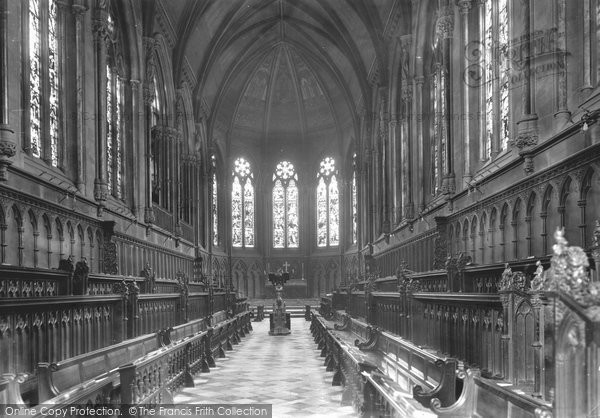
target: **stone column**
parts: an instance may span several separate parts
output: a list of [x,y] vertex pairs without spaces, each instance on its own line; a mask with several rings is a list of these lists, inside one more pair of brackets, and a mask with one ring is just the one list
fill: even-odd
[[[415,174],[416,180],[413,184],[417,186],[414,197],[416,202],[419,204],[419,211],[423,210],[425,205],[424,176],[424,166],[423,131],[422,96],[423,92],[424,76],[417,76],[414,80],[414,95],[413,106],[414,110],[413,115],[413,122],[415,126],[415,135],[417,147],[416,160],[416,164],[412,167],[419,167]],[[414,216],[414,207],[411,216],[406,215],[407,219],[412,219]]]
[[390,141],[388,128],[389,124],[388,99],[386,89],[379,87],[380,102],[379,125],[378,132],[379,136],[378,140],[379,144],[381,166],[380,167],[380,189],[382,206],[380,212],[382,217],[380,225],[381,233],[389,233],[391,228],[390,213],[390,196],[391,184],[389,180],[391,168],[389,162],[390,158],[389,145]]
[[517,134],[515,139],[511,141],[511,145],[517,148],[519,153],[524,159],[524,169],[526,174],[531,174],[533,171],[533,163],[529,149],[538,143],[537,115],[535,112],[535,74],[531,74],[531,40],[532,28],[531,21],[533,18],[531,10],[533,0],[521,0],[523,7],[523,37],[524,41],[523,48],[523,80],[522,103],[523,113],[520,119],[517,123]]
[[390,180],[391,194],[390,198],[391,204],[391,221],[393,225],[397,225],[400,221],[402,217],[401,182],[401,162],[400,153],[401,147],[400,142],[399,123],[395,116],[390,119],[389,125],[390,139]]
[[145,197],[144,220],[147,226],[147,234],[151,226],[155,221],[155,215],[153,210],[152,195],[152,172],[151,167],[153,163],[152,158],[152,103],[154,99],[154,78],[155,64],[154,60],[156,43],[154,38],[150,37],[143,37],[143,43],[145,54],[145,69],[144,80],[142,88],[143,92],[143,103],[145,118],[145,159],[146,168],[145,177]]
[[583,49],[582,53],[583,57],[583,83],[581,90],[585,92],[589,92],[593,89],[592,78],[592,49],[591,40],[592,34],[591,21],[593,12],[591,9],[592,0],[582,0],[583,14]]
[[[145,154],[146,150],[140,144],[138,138],[143,137],[142,132],[143,121],[141,122],[143,105],[143,99],[141,95],[140,87],[141,81],[133,79],[129,81],[131,94],[131,121],[132,119],[131,130],[133,139],[131,148],[133,155],[131,172],[134,179],[144,178],[143,173],[145,173],[144,168],[142,165],[144,160],[137,157]],[[133,215],[137,217],[139,213],[140,205],[144,191],[143,182],[140,182],[140,184],[132,190],[130,188],[131,202],[131,208]]]
[[557,123],[557,128],[560,129],[568,124],[571,118],[571,113],[568,108],[567,73],[566,29],[566,0],[557,0],[556,24],[557,28],[556,35],[557,37],[555,47],[558,71],[556,84],[557,88],[557,107],[554,116]]
[[[463,79],[463,88],[462,101],[463,107],[462,111],[463,127],[463,180],[466,185],[470,184],[472,176],[470,162],[471,155],[470,154],[470,99],[469,95],[470,91],[470,86]],[[468,69],[470,65],[470,61],[467,52],[467,46],[469,43],[469,11],[471,7],[472,0],[459,0],[458,4],[461,17],[461,28],[462,48],[464,71]]]
[[412,219],[414,212],[412,193],[412,179],[413,177],[411,160],[412,156],[412,142],[410,138],[412,118],[415,113],[412,107],[413,85],[410,75],[410,50],[412,43],[412,36],[403,36],[401,39],[402,46],[401,67],[401,107],[400,111],[401,125],[400,131],[401,137],[400,156],[401,154],[401,164],[400,168],[401,172],[401,200],[403,215],[404,219]]
[[96,109],[95,113],[96,117],[96,177],[94,183],[94,197],[98,205],[98,210],[97,215],[101,218],[108,197],[107,174],[107,161],[105,151],[107,148],[106,139],[107,141],[106,111],[107,101],[106,93],[107,73],[107,43],[110,37],[107,22],[108,13],[104,2],[100,2],[94,11],[93,22],[93,26],[94,42],[96,54],[96,67],[97,71],[96,86]]
[[76,177],[75,184],[80,193],[85,194],[86,141],[82,139],[86,138],[85,123],[85,112],[82,111],[85,107],[85,41],[85,32],[84,23],[87,7],[81,4],[77,3],[72,5],[72,13],[75,18],[75,46],[76,60],[75,64],[76,90],[76,105],[77,109],[75,122],[76,168]]
[[442,62],[442,66],[441,77],[444,81],[444,89],[442,89],[444,110],[442,117],[442,131],[441,135],[445,137],[446,141],[446,145],[442,155],[444,159],[442,163],[443,169],[442,192],[448,198],[455,193],[456,189],[455,175],[454,171],[452,123],[450,116],[452,113],[452,100],[451,55],[452,41],[454,26],[454,7],[451,3],[440,8],[436,23],[436,31],[438,36],[441,40]]
[[8,65],[8,43],[9,39],[8,32],[8,24],[7,19],[8,15],[7,6],[7,0],[0,0],[0,66],[1,70],[0,79],[0,181],[7,181],[7,167],[13,163],[13,158],[16,154],[16,145],[14,133],[10,126],[9,113],[9,83],[8,76],[9,72]]

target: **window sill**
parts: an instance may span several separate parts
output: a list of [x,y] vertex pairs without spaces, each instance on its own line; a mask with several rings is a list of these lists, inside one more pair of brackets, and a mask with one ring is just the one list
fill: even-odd
[[515,156],[510,148],[508,148],[500,153],[494,158],[489,158],[485,163],[474,175],[471,182],[478,182],[502,169],[514,160]]
[[43,181],[63,190],[66,189],[72,193],[78,192],[72,180],[68,178],[60,168],[54,167],[39,158],[33,157],[28,154],[24,153],[23,164],[24,170],[32,175],[37,177]]

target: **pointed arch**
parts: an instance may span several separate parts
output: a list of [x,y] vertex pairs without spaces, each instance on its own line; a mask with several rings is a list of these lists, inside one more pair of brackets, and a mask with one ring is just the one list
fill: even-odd
[[585,249],[592,245],[595,226],[595,222],[600,219],[600,212],[598,212],[598,208],[600,208],[600,187],[592,187],[593,184],[600,184],[600,176],[599,172],[594,170],[590,167],[586,172],[582,180],[580,199],[582,203],[584,210],[583,214],[585,222],[581,222],[584,226],[583,232],[584,236],[582,242]]
[[481,215],[479,225],[479,254],[478,261],[482,264],[492,261],[487,258],[488,252],[487,250],[489,235],[487,232],[487,212],[484,210]]
[[523,252],[520,243],[520,237],[523,232],[522,227],[523,229],[522,220],[523,215],[522,206],[522,201],[521,197],[518,197],[515,202],[512,209],[511,223],[512,229],[511,249],[508,253],[512,259],[516,259],[523,258],[521,252]]
[[478,219],[477,215],[473,215],[471,219],[470,230],[470,235],[469,239],[470,245],[470,251],[469,255],[471,256],[472,262],[476,262],[477,258],[477,235]]
[[499,235],[500,241],[499,239],[500,252],[499,256],[501,261],[506,261],[509,259],[510,255],[509,251],[507,251],[508,228],[507,221],[508,223],[508,215],[510,208],[508,202],[505,202],[502,207],[498,221]]
[[24,257],[24,265],[28,265],[36,268],[40,266],[39,254],[40,244],[38,222],[37,214],[30,208],[27,213],[28,213],[29,222],[25,223],[24,228],[24,240],[28,242],[25,246]]

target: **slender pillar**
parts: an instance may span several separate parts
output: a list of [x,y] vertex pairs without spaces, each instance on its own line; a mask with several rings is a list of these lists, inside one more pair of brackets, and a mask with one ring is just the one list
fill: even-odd
[[559,129],[565,126],[571,120],[571,113],[568,108],[567,75],[566,33],[566,0],[557,0],[557,7],[556,20],[557,32],[556,30],[557,41],[555,45],[556,51],[557,66],[558,70],[556,84],[557,92],[556,90],[557,99],[556,104],[557,108],[554,116],[557,122],[557,128]]
[[87,9],[84,5],[77,3],[72,5],[72,12],[75,18],[75,62],[76,66],[75,70],[76,84],[76,107],[77,109],[75,121],[76,153],[76,179],[75,181],[77,189],[83,194],[85,194],[85,164],[86,152],[85,129],[85,112],[81,111],[85,108],[85,80],[84,76],[85,70],[85,33],[84,22]]
[[414,215],[414,207],[412,193],[412,180],[413,176],[412,169],[412,149],[410,137],[412,123],[415,112],[412,106],[413,84],[410,78],[410,50],[412,43],[412,36],[404,36],[401,40],[402,44],[401,65],[401,123],[400,134],[401,132],[401,142],[400,151],[402,164],[401,165],[401,200],[403,207],[403,217],[410,220]]
[[[466,185],[470,184],[472,173],[471,174],[470,157],[471,159],[470,150],[470,99],[469,95],[470,91],[469,83],[463,82],[462,103],[463,107],[462,111],[463,129],[463,180]],[[472,0],[459,0],[458,4],[461,18],[461,30],[463,62],[465,71],[470,67],[470,58],[467,52],[467,46],[469,43],[469,12],[471,8]]]
[[592,34],[591,29],[591,18],[592,14],[591,7],[592,0],[582,0],[583,12],[583,84],[581,88],[582,91],[589,91],[593,89],[592,80],[592,47],[591,40]]
[[[415,135],[417,147],[416,160],[414,167],[420,167],[416,172],[416,182],[412,184],[416,185],[415,193],[415,201],[419,203],[419,211],[425,208],[425,198],[424,185],[425,171],[423,141],[423,132],[422,97],[424,80],[424,76],[417,76],[414,80],[415,86],[413,106],[414,106],[414,110],[412,119],[415,126]],[[414,212],[413,212],[410,217],[406,218],[414,218]]]
[[8,24],[7,19],[8,15],[7,6],[7,0],[0,0],[0,68],[1,72],[0,77],[0,181],[7,181],[7,167],[13,163],[12,159],[16,153],[16,144],[13,131],[10,126],[9,115],[9,81],[8,76],[9,72],[8,65],[8,44],[9,40],[8,33]]
[[455,193],[456,189],[453,156],[454,147],[453,147],[452,122],[450,116],[452,113],[452,101],[451,55],[452,41],[454,26],[454,6],[450,3],[440,9],[436,24],[436,30],[438,35],[441,40],[442,64],[441,78],[444,86],[442,90],[443,97],[442,134],[445,138],[446,145],[442,155],[443,161],[443,171],[442,192],[449,197]]
[[[140,81],[133,79],[129,81],[131,93],[131,126],[132,138],[136,139],[142,137],[143,115],[142,116],[143,104],[143,97],[141,96]],[[137,179],[144,178],[143,173],[146,173],[143,166],[144,159],[137,158],[137,156],[144,155],[146,151],[138,139],[131,142],[131,152],[134,157],[131,162],[133,178]],[[142,199],[144,187],[136,187],[128,190],[131,197],[131,209],[134,216],[138,216],[140,207],[139,203]]]
[[150,37],[144,37],[143,42],[145,53],[145,70],[143,86],[143,97],[145,120],[144,124],[146,141],[145,142],[145,163],[146,167],[145,174],[145,196],[144,221],[147,226],[147,234],[151,226],[155,221],[155,215],[153,210],[152,197],[152,166],[153,162],[152,157],[152,103],[154,99],[154,78],[155,64],[154,60],[155,52],[155,39]]
[[96,178],[94,182],[94,197],[98,205],[98,216],[102,216],[108,195],[107,174],[107,161],[105,151],[107,147],[106,141],[107,137],[106,109],[107,103],[106,98],[107,66],[107,44],[110,40],[109,32],[107,22],[108,13],[105,2],[98,2],[93,17],[93,26],[94,42],[96,54],[96,98],[96,159],[97,165],[96,174]]
[[387,94],[384,88],[379,88],[380,103],[379,122],[379,135],[380,165],[380,180],[381,178],[380,189],[382,206],[380,211],[382,215],[380,228],[382,233],[389,233],[391,224],[390,219],[390,195],[391,185],[389,180],[391,168],[389,164],[389,148],[390,140],[388,127],[389,125],[389,116]]

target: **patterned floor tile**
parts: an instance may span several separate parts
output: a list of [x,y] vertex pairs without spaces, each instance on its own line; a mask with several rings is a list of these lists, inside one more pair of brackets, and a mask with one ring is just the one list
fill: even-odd
[[235,346],[233,351],[226,352],[226,358],[216,359],[217,367],[212,369],[210,373],[196,375],[195,388],[184,388],[175,398],[176,404],[238,403],[267,403],[273,405],[273,414],[274,418],[299,417],[307,417],[349,418],[358,416],[353,407],[341,405],[342,388],[331,386],[333,372],[326,372],[323,359],[316,347],[309,330],[310,323],[301,318],[292,318],[292,334],[284,337],[272,337],[268,335],[269,325],[268,320],[253,324],[254,331],[242,339],[242,343]]

